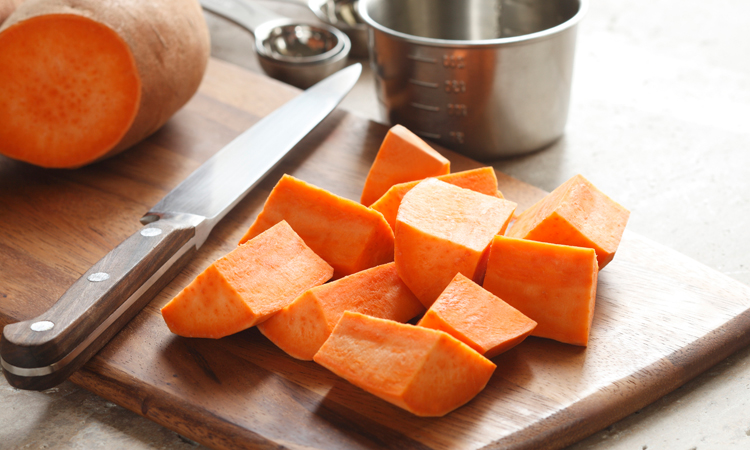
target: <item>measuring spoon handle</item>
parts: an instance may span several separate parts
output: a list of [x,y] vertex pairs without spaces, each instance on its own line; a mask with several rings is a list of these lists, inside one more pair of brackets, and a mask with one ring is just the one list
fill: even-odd
[[257,27],[262,24],[273,20],[286,19],[286,17],[264,8],[245,0],[200,0],[202,7],[206,10],[224,17],[232,21],[245,28],[254,34]]

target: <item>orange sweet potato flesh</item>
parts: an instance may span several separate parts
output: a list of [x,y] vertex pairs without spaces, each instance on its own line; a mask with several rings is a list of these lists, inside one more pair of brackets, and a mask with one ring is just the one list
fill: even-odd
[[599,269],[604,268],[614,257],[629,217],[629,211],[605,195],[581,175],[576,175],[561,185],[540,201],[519,215],[517,219],[508,229],[506,236],[545,242],[592,248],[596,251]]
[[327,281],[332,276],[333,270],[330,266],[307,247],[286,222],[281,222],[213,263],[161,309],[164,320],[173,333],[186,337],[219,338],[233,334],[260,323],[289,304],[304,291]]
[[492,362],[461,342],[444,332],[372,317],[349,311],[344,314],[331,335],[314,357],[315,361],[360,388],[418,416],[429,417],[443,416],[468,402],[484,388],[496,367]]
[[285,220],[315,253],[319,255],[334,268],[334,278],[339,278],[372,267],[393,261],[393,233],[381,214],[358,203],[339,196],[288,175],[284,175],[274,188],[267,199],[263,209],[241,240],[241,244],[281,221]]
[[566,343],[583,346],[587,346],[594,313],[598,268],[595,251],[589,248],[568,246],[497,236],[492,243],[483,287],[538,323],[532,332],[533,336],[545,337]]
[[395,230],[395,261],[398,272],[404,282],[428,309],[457,273],[461,273],[478,283],[482,282],[490,243],[495,235],[503,233],[516,207],[516,203],[454,186],[432,178],[421,182],[405,195],[398,212]]
[[[437,179],[456,186],[496,197],[503,198],[502,194],[497,189],[497,179],[493,167],[483,167],[476,169],[468,170],[440,176],[436,177]],[[418,180],[409,182],[397,184],[393,186],[382,196],[369,207],[381,213],[385,218],[393,229],[395,229],[396,216],[401,202],[406,193],[419,183],[422,180]]]
[[418,323],[419,326],[440,330],[448,333],[488,358],[496,356],[521,343],[536,327],[536,322],[463,275],[459,273],[447,287]]
[[424,312],[423,306],[399,278],[393,262],[356,273],[329,283],[309,289],[289,305],[258,326],[259,330],[274,343],[291,356],[303,360],[311,360],[329,336],[345,311],[352,311],[399,322],[405,322]]
[[368,173],[364,186],[360,202],[365,206],[369,206],[378,199],[392,186],[397,184],[450,173],[450,162],[408,129],[400,125],[395,125],[388,132]]
[[43,167],[58,168],[76,168],[113,155],[132,146],[158,129],[196,93],[206,68],[210,51],[208,30],[198,1],[155,0],[146,2],[138,0],[25,0],[8,18],[0,28],[0,154]]

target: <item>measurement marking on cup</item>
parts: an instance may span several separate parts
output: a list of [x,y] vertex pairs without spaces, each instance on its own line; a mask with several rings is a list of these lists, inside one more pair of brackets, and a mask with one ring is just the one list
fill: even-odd
[[441,134],[427,132],[415,130],[414,133],[421,137],[431,139],[438,140],[442,138]]
[[441,109],[437,106],[427,105],[414,102],[413,101],[410,105],[415,108],[427,111],[434,112],[439,112]]
[[447,68],[462,69],[466,67],[464,56],[451,54],[443,55],[443,66]]
[[463,144],[465,140],[465,136],[463,132],[459,131],[450,131],[449,133],[449,137],[451,141],[459,144]]
[[466,85],[465,81],[461,80],[445,80],[445,92],[450,93],[462,93],[466,92]]
[[449,115],[454,116],[464,116],[464,117],[468,115],[468,110],[466,104],[457,104],[449,103],[447,106],[447,111]]
[[430,82],[413,79],[409,79],[408,82],[412,84],[424,87],[433,88],[438,88],[440,84],[436,83]]
[[407,59],[409,59],[415,61],[429,63],[433,64],[437,64],[438,60],[434,58],[425,57],[417,55],[407,55]]

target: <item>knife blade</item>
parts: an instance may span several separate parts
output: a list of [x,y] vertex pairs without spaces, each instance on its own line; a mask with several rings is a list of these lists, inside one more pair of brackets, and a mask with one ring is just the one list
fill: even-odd
[[339,71],[311,87],[258,122],[215,154],[170,192],[140,219],[144,226],[97,262],[72,285],[50,309],[35,318],[5,326],[0,341],[0,365],[7,380],[14,387],[32,390],[44,390],[59,384],[82,366],[97,352],[169,282],[174,278],[206,240],[214,226],[274,168],[289,151],[334,109],[355,84],[361,72],[361,64],[355,64]]

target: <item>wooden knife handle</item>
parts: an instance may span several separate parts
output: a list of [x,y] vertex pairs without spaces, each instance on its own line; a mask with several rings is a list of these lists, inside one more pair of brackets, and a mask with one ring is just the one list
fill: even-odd
[[0,347],[3,371],[10,384],[18,388],[36,390],[48,389],[60,383],[84,364],[100,349],[166,285],[184,266],[196,250],[195,240],[196,230],[203,218],[190,215],[175,215],[163,217],[143,227],[106,255],[74,283],[48,311],[33,319],[5,326]]

